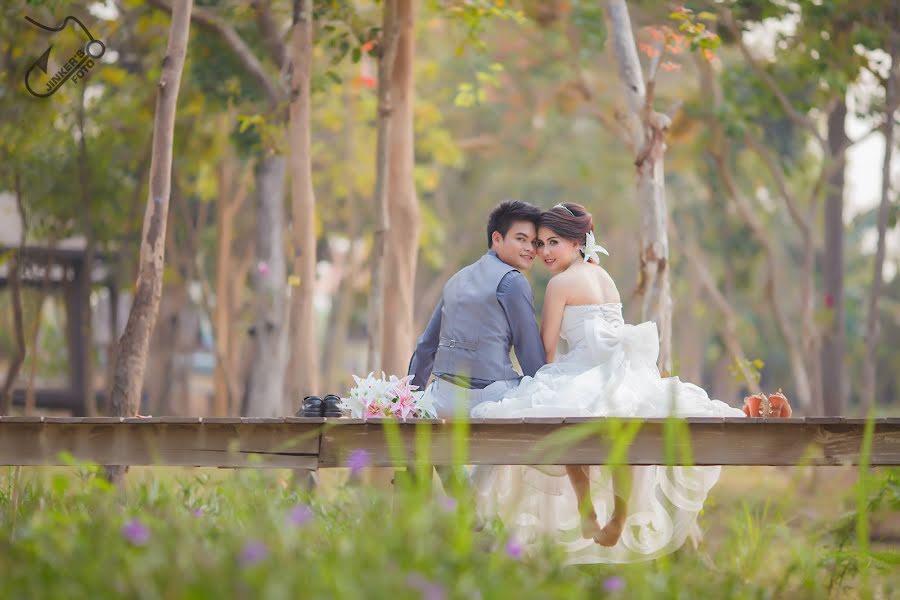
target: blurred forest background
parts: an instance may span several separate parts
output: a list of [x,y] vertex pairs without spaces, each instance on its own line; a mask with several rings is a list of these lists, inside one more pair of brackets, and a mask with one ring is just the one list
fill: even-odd
[[[900,374],[900,238],[897,227],[899,167],[891,168],[900,50],[898,8],[888,0],[688,2],[686,7],[648,0],[628,2],[634,38],[663,122],[669,272],[672,300],[671,372],[736,406],[756,374],[767,393],[782,387],[800,414],[860,414],[873,403],[878,414],[896,414]],[[377,223],[378,55],[384,44],[381,3],[319,1],[313,6],[309,125],[312,199],[289,148],[286,101],[296,1],[196,0],[178,104],[162,300],[150,347],[140,413],[158,415],[292,415],[305,393],[348,392],[352,375],[368,372]],[[486,214],[502,199],[519,198],[546,208],[563,201],[580,202],[593,213],[598,241],[611,252],[602,262],[620,286],[628,322],[641,320],[640,259],[642,227],[628,103],[605,4],[585,0],[447,1],[400,2],[415,35],[400,35],[394,72],[390,176],[386,188],[391,227],[385,240],[383,329],[378,362],[387,373],[404,374],[413,345],[450,275],[486,251]],[[148,187],[154,107],[170,16],[167,0],[5,3],[0,25],[0,414],[66,411],[104,415],[116,345],[131,307]],[[23,17],[48,24],[76,14],[107,50],[83,81],[66,83],[51,98],[35,98],[23,88],[24,74],[52,41]],[[537,263],[530,276],[539,310],[548,275]],[[285,401],[260,397],[261,381],[284,390]]]

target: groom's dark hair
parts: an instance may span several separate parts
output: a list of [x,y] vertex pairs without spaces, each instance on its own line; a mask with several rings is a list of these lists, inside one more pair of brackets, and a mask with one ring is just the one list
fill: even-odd
[[530,221],[537,227],[542,211],[537,207],[526,202],[515,200],[509,200],[500,203],[489,215],[487,226],[487,240],[489,250],[492,246],[492,233],[497,230],[504,239],[513,223],[517,221]]

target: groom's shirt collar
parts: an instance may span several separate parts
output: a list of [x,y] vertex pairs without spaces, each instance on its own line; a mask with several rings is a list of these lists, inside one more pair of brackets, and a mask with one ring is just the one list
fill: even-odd
[[[492,249],[489,249],[486,254],[492,256],[496,258],[505,264],[509,264],[502,261],[499,257],[496,251]],[[513,265],[508,265],[512,268],[515,268],[511,266]]]

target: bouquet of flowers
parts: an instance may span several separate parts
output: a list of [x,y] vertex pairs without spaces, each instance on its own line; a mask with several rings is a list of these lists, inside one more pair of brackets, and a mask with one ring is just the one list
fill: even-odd
[[349,398],[342,400],[343,408],[349,409],[353,418],[376,418],[380,417],[409,418],[435,418],[436,411],[432,403],[424,399],[424,392],[415,392],[419,387],[411,384],[412,375],[399,378],[391,374],[389,378],[382,372],[381,378],[376,378],[372,372],[364,379],[353,376],[356,386],[351,389]]

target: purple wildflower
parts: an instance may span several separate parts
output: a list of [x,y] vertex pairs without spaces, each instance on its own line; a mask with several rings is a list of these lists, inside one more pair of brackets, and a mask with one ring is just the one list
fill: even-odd
[[603,584],[604,590],[608,592],[617,592],[623,590],[625,586],[625,582],[623,578],[619,576],[611,576],[606,579]]
[[144,545],[148,543],[150,539],[150,530],[142,523],[138,519],[133,519],[122,527],[122,534],[132,545]]
[[456,499],[451,496],[443,496],[439,502],[440,506],[444,512],[452,512],[456,510],[458,503]]
[[358,476],[362,470],[370,465],[371,459],[369,452],[362,449],[355,449],[350,454],[346,463],[351,472],[351,476]]
[[199,507],[192,513],[194,517],[199,517],[197,518],[204,516],[204,512],[203,507]]
[[420,573],[413,573],[408,576],[406,580],[407,585],[411,588],[421,592],[423,600],[444,600],[446,597],[446,592],[443,586],[438,583],[430,581]]
[[288,520],[291,525],[298,527],[302,526],[312,520],[313,516],[313,511],[307,506],[303,504],[298,504],[292,508],[288,516]]
[[518,542],[514,538],[510,537],[507,542],[505,548],[507,555],[511,558],[515,560],[521,560],[523,553],[523,546]]
[[268,549],[262,542],[256,541],[249,541],[244,546],[241,551],[239,558],[240,562],[244,567],[248,567],[257,564],[268,556]]

